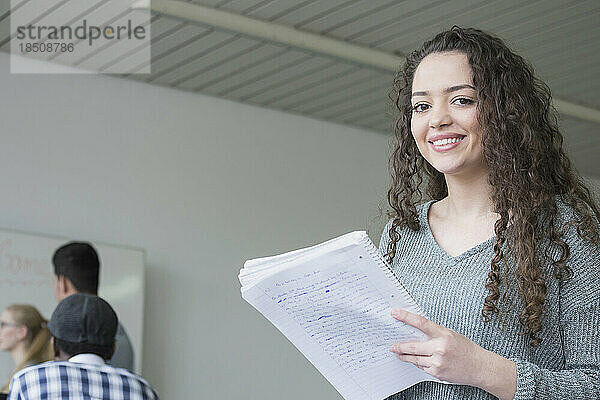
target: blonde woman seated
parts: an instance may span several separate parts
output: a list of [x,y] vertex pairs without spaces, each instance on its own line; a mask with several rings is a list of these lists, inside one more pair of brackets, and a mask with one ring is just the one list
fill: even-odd
[[0,350],[10,352],[16,366],[0,392],[4,393],[8,392],[9,384],[14,373],[24,368],[51,360],[52,356],[50,344],[50,334],[47,326],[47,321],[39,312],[36,308],[30,305],[14,304],[7,307],[2,313],[0,317]]

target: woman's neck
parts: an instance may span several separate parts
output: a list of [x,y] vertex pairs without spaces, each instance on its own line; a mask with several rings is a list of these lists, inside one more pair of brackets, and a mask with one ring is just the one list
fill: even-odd
[[478,219],[482,217],[491,217],[493,213],[493,203],[490,197],[491,188],[488,181],[488,171],[483,169],[474,173],[467,175],[446,175],[445,177],[448,189],[448,196],[440,202],[441,210],[448,218],[465,220]]
[[15,364],[15,366],[19,366],[25,359],[26,353],[27,353],[27,349],[24,343],[25,342],[19,342],[11,351],[11,355]]

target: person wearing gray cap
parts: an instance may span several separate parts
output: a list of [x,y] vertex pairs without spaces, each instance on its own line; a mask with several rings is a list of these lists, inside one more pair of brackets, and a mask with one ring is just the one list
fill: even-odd
[[[85,293],[98,295],[100,261],[97,252],[91,244],[86,242],[69,242],[57,249],[54,254],[52,260],[54,267],[55,296],[59,302],[70,295],[77,293]],[[133,346],[123,326],[119,324],[117,329],[115,351],[109,363],[115,366],[128,369],[133,372],[135,367]]]
[[13,400],[24,400],[45,398],[78,400],[92,399],[115,400],[119,399],[140,400],[159,400],[158,395],[144,379],[125,369],[112,366],[105,363],[111,357],[114,350],[118,319],[115,312],[109,304],[98,296],[86,294],[75,294],[66,298],[58,304],[48,324],[55,360],[27,368],[14,375],[10,385],[8,399]]

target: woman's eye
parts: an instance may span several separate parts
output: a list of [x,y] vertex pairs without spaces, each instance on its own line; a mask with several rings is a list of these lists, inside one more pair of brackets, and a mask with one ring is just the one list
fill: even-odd
[[419,104],[415,104],[417,105],[413,106],[413,111],[418,113],[423,112],[427,110],[429,106],[428,104],[421,103]]
[[473,100],[469,98],[458,98],[454,100],[454,102],[459,104],[460,105],[469,105],[474,103],[474,100]]

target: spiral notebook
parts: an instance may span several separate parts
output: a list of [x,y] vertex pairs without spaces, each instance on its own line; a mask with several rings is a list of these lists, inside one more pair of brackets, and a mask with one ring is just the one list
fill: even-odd
[[440,381],[411,364],[399,360],[389,349],[394,342],[427,339],[423,333],[391,317],[390,308],[401,308],[420,315],[424,313],[395,275],[365,232],[358,230],[314,246],[274,256],[246,261],[239,274],[242,297],[262,314],[286,336],[335,388],[347,400],[369,399],[380,400],[422,381]]

